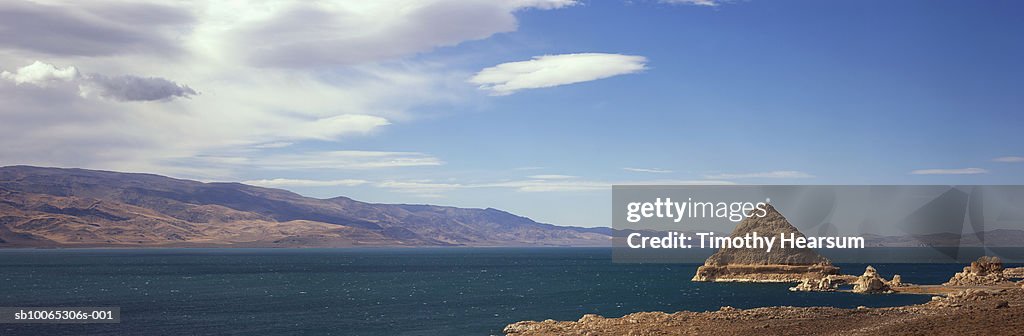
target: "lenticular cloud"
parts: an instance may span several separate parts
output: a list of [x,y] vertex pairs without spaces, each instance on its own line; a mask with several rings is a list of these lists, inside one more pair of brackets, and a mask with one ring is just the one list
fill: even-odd
[[642,56],[600,53],[569,54],[537,56],[528,61],[510,62],[483,69],[470,79],[470,83],[477,84],[481,90],[490,91],[491,95],[508,95],[526,89],[544,88],[596,80],[619,75],[635,73],[646,69],[646,58]]

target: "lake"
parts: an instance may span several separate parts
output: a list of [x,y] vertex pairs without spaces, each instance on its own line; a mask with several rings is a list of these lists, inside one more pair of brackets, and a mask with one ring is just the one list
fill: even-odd
[[[638,311],[716,310],[725,305],[741,308],[784,305],[795,306],[877,307],[923,303],[931,297],[914,295],[864,295],[845,293],[790,293],[785,284],[690,283],[697,264],[613,264],[609,248],[432,248],[400,249],[367,248],[363,249],[110,249],[0,250],[0,306],[63,307],[90,306],[121,306],[121,324],[1,324],[0,335],[107,335],[112,334],[145,335],[301,334],[314,335],[497,335],[505,325],[522,320],[575,320],[588,312],[613,318]],[[947,280],[963,264],[873,264],[885,278],[900,273],[905,283],[936,284]],[[866,264],[839,264],[845,273],[861,274]]]

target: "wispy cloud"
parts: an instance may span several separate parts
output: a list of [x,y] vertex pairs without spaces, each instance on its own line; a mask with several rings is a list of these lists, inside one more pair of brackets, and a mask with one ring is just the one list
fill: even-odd
[[683,4],[688,5],[707,6],[711,7],[718,6],[721,2],[721,0],[661,0],[660,2],[664,3],[673,4]]
[[423,195],[437,195],[442,192],[470,187],[462,184],[434,182],[430,180],[417,180],[397,181],[391,180],[378,183],[376,186],[381,188],[390,189],[398,192],[411,193]]
[[910,174],[919,175],[963,175],[986,174],[990,172],[986,169],[978,168],[959,168],[957,169],[926,169],[914,170],[910,172]]
[[571,179],[579,177],[577,176],[568,175],[550,174],[543,174],[539,175],[534,175],[528,176],[528,178],[535,179],[549,180],[562,179]]
[[468,80],[470,83],[478,85],[481,90],[490,91],[491,95],[510,95],[520,90],[552,87],[601,79],[619,75],[635,73],[646,69],[646,58],[641,56],[601,53],[580,53],[572,54],[535,56],[532,60],[505,63],[484,69]]
[[235,155],[217,155],[203,156],[187,159],[183,162],[172,162],[176,164],[193,165],[207,165],[231,169],[296,170],[328,170],[341,169],[360,170],[425,166],[438,166],[445,163],[440,159],[426,153],[412,152],[368,151],[350,150],[344,151],[322,151],[294,152],[274,154],[257,153],[251,156]]
[[707,175],[704,178],[711,179],[724,179],[728,180],[733,179],[746,179],[755,178],[778,179],[788,179],[811,178],[815,177],[815,176],[805,172],[797,171],[771,171],[767,172],[739,173],[727,173]]
[[998,157],[993,159],[992,161],[996,162],[1007,163],[1015,163],[1024,162],[1024,157],[1018,156],[1006,156],[1002,157]]
[[293,179],[278,178],[274,179],[267,179],[243,181],[242,183],[251,185],[267,187],[314,187],[337,186],[356,186],[369,183],[369,181],[357,179],[322,180]]
[[229,18],[238,17],[238,24],[230,35],[235,43],[230,47],[246,46],[242,52],[245,60],[261,66],[290,67],[313,67],[333,65],[348,65],[392,59],[429,51],[442,46],[453,46],[462,42],[483,39],[498,33],[516,31],[518,24],[514,13],[528,9],[548,10],[574,6],[579,2],[572,0],[465,1],[461,0],[440,0],[411,2],[393,1],[353,2],[341,2],[326,4],[315,2],[303,2],[291,4],[265,4],[251,9],[234,6],[216,6]]
[[[465,80],[472,75],[447,60],[426,61],[410,56],[518,30],[521,12],[565,8],[581,4],[574,0],[451,1],[387,1],[372,2],[270,2],[255,6],[240,6],[221,1],[138,3],[122,1],[0,1],[0,73],[0,103],[17,117],[4,116],[0,129],[0,161],[174,174],[189,171],[187,177],[218,179],[251,175],[203,164],[189,158],[241,150],[253,153],[289,142],[302,149],[305,144],[341,140],[352,135],[368,135],[390,123],[412,123],[423,114],[410,112],[422,106],[463,102],[477,93]],[[342,162],[340,166],[350,168],[392,166],[438,165],[441,160],[405,157],[396,161]],[[252,168],[269,161],[247,158]],[[286,165],[271,161],[271,168]],[[169,167],[171,161],[187,163]]]
[[259,149],[282,148],[290,146],[294,144],[295,143],[289,142],[285,142],[281,141],[283,142],[272,142],[259,144],[250,146],[250,147],[258,149]]
[[584,191],[605,190],[609,189],[614,185],[724,185],[733,184],[732,182],[715,180],[658,180],[636,181],[599,181],[577,180],[528,180],[524,181],[511,181],[479,185],[482,187],[512,188],[518,191],[525,192],[550,192],[573,191]]
[[390,121],[384,118],[376,116],[357,114],[348,114],[295,123],[290,129],[280,129],[276,132],[282,136],[292,139],[314,139],[327,141],[334,140],[346,135],[355,134],[364,134],[369,133],[381,127],[390,125]]
[[655,168],[630,168],[626,167],[628,168],[623,168],[623,170],[635,172],[654,173],[672,173],[673,171],[671,170]]
[[478,187],[499,188],[509,188],[525,192],[547,192],[570,191],[578,191],[601,190],[610,188],[611,184],[606,182],[598,181],[572,180],[561,179],[563,180],[528,180],[501,182],[477,185]]
[[733,182],[717,180],[656,180],[634,181],[604,181],[573,179],[531,179],[527,180],[500,181],[494,182],[466,183],[435,182],[428,180],[388,181],[377,184],[378,187],[390,189],[401,192],[421,194],[437,194],[442,192],[463,189],[494,188],[502,188],[511,189],[522,192],[564,192],[608,190],[614,185],[727,185],[734,184]]

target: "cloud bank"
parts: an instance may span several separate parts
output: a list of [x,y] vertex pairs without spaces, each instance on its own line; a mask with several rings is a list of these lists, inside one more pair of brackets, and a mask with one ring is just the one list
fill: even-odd
[[280,67],[317,67],[335,65],[349,65],[389,59],[429,51],[438,47],[453,46],[466,41],[483,39],[498,33],[514,31],[518,27],[514,12],[529,9],[550,10],[576,5],[575,0],[527,0],[505,1],[483,0],[438,0],[416,1],[383,0],[377,1],[341,3],[317,2],[301,2],[286,4],[267,4],[275,11],[274,15],[266,16],[259,11],[242,9],[238,15],[247,18],[227,33],[242,53],[242,58],[257,66]]
[[196,19],[192,11],[185,6],[177,7],[163,4],[98,1],[41,1],[37,2],[15,0],[0,2],[0,45],[32,53],[67,56],[108,56],[122,54],[151,54],[163,57],[180,54],[182,50],[179,40],[189,32]]
[[[278,147],[302,151],[333,141],[332,148],[351,137],[371,134],[387,126],[426,117],[419,107],[434,107],[476,98],[474,88],[464,81],[471,75],[440,60],[416,60],[417,55],[519,29],[517,16],[523,11],[564,9],[580,4],[575,0],[405,0],[301,2],[257,1],[244,3],[204,0],[185,2],[146,1],[134,2],[109,1],[17,0],[0,3],[0,72],[0,100],[7,106],[0,110],[0,161],[11,163],[151,172],[198,179],[252,178],[241,172],[251,166],[207,162],[201,159],[237,155],[240,148],[252,150],[243,157],[260,162]],[[404,155],[387,162],[328,156],[323,163],[346,167],[439,165],[441,160],[427,156]]]

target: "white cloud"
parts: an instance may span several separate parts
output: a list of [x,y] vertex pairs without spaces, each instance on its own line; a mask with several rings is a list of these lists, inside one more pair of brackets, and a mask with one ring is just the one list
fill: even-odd
[[279,141],[277,142],[271,142],[253,145],[249,147],[251,147],[257,149],[263,149],[284,148],[292,145],[295,144],[291,142]]
[[765,178],[772,179],[776,178],[785,179],[812,178],[816,176],[800,171],[772,171],[768,172],[740,173],[729,173],[706,175],[705,178],[710,179],[722,179],[729,180],[734,179]]
[[994,162],[1011,163],[1013,163],[1024,162],[1024,157],[1018,156],[1003,156],[1005,157],[1000,157],[993,159]]
[[535,57],[531,60],[505,63],[483,69],[469,79],[470,83],[479,85],[479,89],[489,91],[493,95],[507,95],[512,94],[520,90],[552,87],[601,79],[619,75],[635,73],[646,69],[646,58],[641,56],[600,53],[580,53],[576,54],[548,55]]
[[525,192],[558,192],[608,190],[614,185],[721,185],[734,184],[727,181],[705,180],[660,180],[638,181],[598,181],[576,180],[527,180],[525,181],[513,181],[482,184],[478,187],[489,187],[512,188],[518,191]]
[[99,96],[119,101],[147,101],[168,100],[176,98],[185,98],[198,94],[193,89],[185,85],[181,85],[167,79],[156,77],[142,77],[131,75],[109,76],[98,74],[82,74],[75,66],[69,66],[62,68],[36,60],[31,64],[17,69],[15,73],[7,71],[0,72],[0,77],[13,82],[18,85],[33,85],[41,87],[47,87],[60,82],[72,82],[78,85],[79,94],[83,97]]
[[500,182],[480,185],[480,187],[501,188],[511,188],[519,191],[528,192],[588,191],[610,189],[612,184],[607,182],[597,181],[557,180],[525,180],[523,181],[518,181]]
[[280,154],[269,154],[249,156],[205,156],[196,158],[194,163],[203,163],[237,168],[279,170],[319,170],[344,169],[357,170],[442,165],[444,162],[438,158],[424,153],[408,152],[362,151],[348,150],[346,151],[326,151],[292,152]]
[[635,172],[652,173],[671,173],[674,171],[670,170],[655,168],[630,168],[626,167],[628,168],[623,168],[623,170]]
[[[17,1],[0,2],[0,70],[9,70],[0,80],[0,121],[0,162],[162,173],[186,178],[225,179],[260,162],[283,143],[299,148],[309,141],[344,141],[350,136],[371,134],[387,125],[410,122],[430,112],[417,107],[440,106],[474,98],[474,88],[464,82],[472,74],[450,68],[443,60],[423,61],[410,56],[518,29],[517,13],[526,10],[551,10],[578,4],[570,0],[464,0],[308,2],[261,1],[245,3],[219,1],[169,2],[157,4],[47,0],[35,2]],[[439,165],[442,161],[431,157],[409,156],[378,160],[325,157],[322,163],[346,169]],[[238,155],[240,150],[247,150],[245,165],[203,161],[202,157]],[[18,67],[38,60],[45,61],[19,74]],[[138,100],[159,100],[161,104],[118,104]],[[314,161],[301,157],[310,169]],[[287,166],[271,161],[270,167]]]
[[274,179],[267,179],[243,181],[242,183],[251,185],[276,188],[285,187],[315,187],[338,186],[356,186],[365,184],[370,182],[365,180],[355,179],[323,180],[289,179],[278,178]]
[[411,193],[421,195],[432,195],[437,196],[439,193],[456,189],[466,188],[467,186],[461,184],[451,183],[439,183],[428,180],[412,180],[410,181],[385,181],[376,185],[379,187],[405,193]]
[[379,187],[393,189],[397,191],[412,193],[427,193],[436,194],[448,191],[463,189],[494,188],[502,188],[511,189],[522,192],[567,192],[608,190],[614,185],[727,185],[734,184],[733,182],[716,180],[656,180],[634,181],[604,181],[569,179],[532,179],[528,180],[501,181],[470,183],[455,183],[449,182],[441,183],[428,180],[388,181],[378,184]]
[[707,6],[712,7],[717,6],[722,2],[719,0],[661,0],[662,3],[675,4],[695,5],[700,6]]
[[428,51],[438,47],[453,46],[466,41],[483,39],[498,33],[515,31],[518,23],[513,13],[526,9],[555,9],[576,5],[577,1],[559,0],[429,0],[423,1],[380,0],[376,1],[267,3],[262,6],[217,4],[211,9],[219,17],[226,19],[229,25],[222,33],[227,36],[242,59],[259,66],[304,68],[334,65],[350,65],[390,59]]
[[978,168],[960,168],[958,169],[925,169],[915,170],[911,171],[911,174],[920,175],[964,175],[985,174],[990,172],[986,169]]
[[528,178],[535,179],[549,180],[562,179],[570,179],[577,178],[577,176],[566,175],[552,174],[543,174],[539,175],[534,175],[528,176]]
[[95,57],[125,54],[147,54],[162,57],[174,57],[181,53],[180,39],[189,32],[195,21],[190,4],[162,4],[139,2],[38,0],[34,1],[9,0],[0,3],[0,46],[25,52],[74,57],[79,56]]
[[340,115],[302,123],[295,123],[290,132],[278,134],[291,138],[302,139],[335,140],[342,136],[357,133],[365,134],[379,127],[391,124],[387,119],[381,117],[366,115]]
[[60,68],[51,64],[41,62],[37,60],[29,65],[19,68],[14,73],[7,71],[0,72],[0,77],[13,82],[19,85],[26,84],[31,84],[44,87],[53,82],[67,82],[77,80],[80,75],[76,67],[71,66]]

